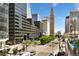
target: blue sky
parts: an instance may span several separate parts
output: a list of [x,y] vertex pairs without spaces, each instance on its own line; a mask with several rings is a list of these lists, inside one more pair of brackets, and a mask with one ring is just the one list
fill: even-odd
[[65,3],[53,3],[55,4],[51,3],[32,3],[31,6],[33,15],[35,13],[36,13],[42,16],[49,16],[50,14],[50,10],[52,6],[54,8],[54,12],[55,24],[55,32],[60,31],[64,32],[65,30],[65,17],[69,15],[70,11],[75,9],[79,9],[79,4]]

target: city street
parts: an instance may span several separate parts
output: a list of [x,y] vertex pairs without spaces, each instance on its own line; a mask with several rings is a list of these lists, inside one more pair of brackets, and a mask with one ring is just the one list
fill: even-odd
[[[59,42],[56,38],[55,40],[48,43],[44,45],[32,45],[28,46],[27,51],[27,52],[36,51],[36,54],[33,56],[49,56],[49,55],[51,52],[54,56],[58,54],[59,50]],[[64,51],[66,54],[66,56],[71,56],[69,49],[68,50],[67,39],[64,43],[61,38],[60,43],[61,48],[60,51]],[[18,47],[18,49],[21,49],[22,48],[22,44],[16,44],[18,45],[14,45],[10,46],[11,50],[16,47]]]
[[[36,52],[36,56],[47,56],[51,53],[55,54],[54,55],[58,53],[59,49],[59,44],[52,43],[54,44],[52,45],[51,41],[50,43],[49,43],[45,45],[40,45],[30,46],[28,47],[28,51],[30,51],[35,50]],[[54,42],[57,41],[56,39]]]
[[[20,56],[28,56],[26,55],[33,56],[78,56],[79,54],[79,19],[78,21],[79,17],[79,10],[74,10],[77,8],[73,6],[75,5],[74,3],[70,4],[72,3],[66,4],[64,3],[54,5],[57,6],[55,8],[53,3],[52,4],[46,3],[36,3],[38,4],[32,3],[0,3],[0,14],[1,12],[0,17],[0,55],[3,56],[13,55],[15,56],[19,55]],[[62,7],[59,7],[60,6]],[[59,10],[60,9],[62,10]]]

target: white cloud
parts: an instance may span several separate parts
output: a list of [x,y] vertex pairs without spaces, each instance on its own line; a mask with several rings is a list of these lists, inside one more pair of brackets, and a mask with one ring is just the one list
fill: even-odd
[[52,6],[54,7],[58,5],[57,3],[53,3]]
[[74,9],[77,10],[79,10],[79,3],[75,3],[74,5]]

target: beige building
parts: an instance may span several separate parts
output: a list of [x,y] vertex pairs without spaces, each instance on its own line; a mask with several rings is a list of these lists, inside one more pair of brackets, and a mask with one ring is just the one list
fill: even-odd
[[71,36],[73,36],[75,34],[77,36],[79,36],[79,10],[73,10],[72,12],[71,10],[69,17],[67,18],[66,16],[65,25],[65,32]]
[[50,13],[50,18],[49,22],[50,24],[50,35],[53,34],[54,34],[54,11],[52,7]]
[[42,22],[43,24],[43,35],[50,35],[54,34],[54,13],[53,8],[51,8],[50,15],[49,17],[44,17]]
[[47,20],[43,20],[42,22],[43,24],[43,35],[48,35],[47,28],[48,28],[47,25],[48,21]]

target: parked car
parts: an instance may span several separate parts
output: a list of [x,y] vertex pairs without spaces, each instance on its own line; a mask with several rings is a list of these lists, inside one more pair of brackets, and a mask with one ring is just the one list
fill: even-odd
[[25,52],[27,53],[22,54],[22,56],[30,56],[30,52]]
[[65,56],[65,52],[64,51],[62,52],[58,52],[57,56]]
[[55,42],[53,43],[58,44],[60,42]]
[[48,57],[49,56],[54,56],[54,54],[53,53],[49,53]]
[[30,56],[34,56],[36,53],[36,51],[31,51],[30,54]]

